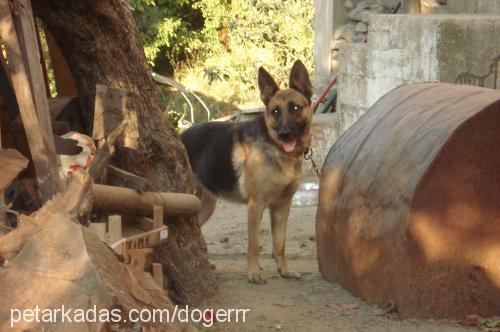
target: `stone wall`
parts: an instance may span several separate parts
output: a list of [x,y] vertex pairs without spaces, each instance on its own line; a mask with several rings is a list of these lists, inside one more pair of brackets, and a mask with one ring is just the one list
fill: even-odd
[[338,52],[341,45],[349,43],[361,43],[366,39],[368,31],[368,18],[369,14],[386,13],[390,12],[395,2],[394,0],[346,0],[344,1],[336,1],[334,7],[334,17],[333,34],[331,46],[332,50],[332,57],[331,68],[332,72],[337,72],[339,60],[339,56]]
[[[487,74],[493,58],[500,55],[500,20],[498,16],[488,15],[370,15],[369,24],[369,36],[367,45],[344,45],[340,47],[340,55],[337,112],[339,112],[339,131],[343,132],[362,114],[382,96],[391,90],[405,83],[432,82],[442,82],[455,83],[460,75],[465,73],[470,77],[479,77]],[[493,74],[484,81],[484,86],[493,87]]]

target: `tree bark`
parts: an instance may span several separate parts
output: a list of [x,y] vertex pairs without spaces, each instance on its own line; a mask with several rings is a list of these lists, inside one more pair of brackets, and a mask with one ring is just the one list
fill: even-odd
[[[129,90],[126,113],[124,117],[128,121],[122,142],[118,143],[115,164],[126,170],[147,178],[147,189],[155,191],[192,192],[192,178],[186,153],[172,125],[165,119],[160,104],[159,93],[150,75],[150,69],[145,58],[142,43],[127,0],[92,0],[78,1],[56,0],[38,0],[33,2],[35,13],[44,23],[56,41],[69,64],[84,111],[87,128],[92,126],[95,92],[96,83]],[[167,245],[159,249],[156,254],[166,271],[169,294],[173,301],[179,303],[200,303],[204,298],[213,295],[216,289],[215,280],[208,263],[205,243],[200,230],[193,218],[177,218],[167,220],[169,228],[169,240]]]

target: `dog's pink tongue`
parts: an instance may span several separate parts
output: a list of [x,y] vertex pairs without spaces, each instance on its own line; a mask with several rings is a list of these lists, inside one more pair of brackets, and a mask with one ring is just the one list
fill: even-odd
[[286,142],[282,145],[285,152],[289,153],[294,151],[296,144],[296,140],[291,140],[293,141]]

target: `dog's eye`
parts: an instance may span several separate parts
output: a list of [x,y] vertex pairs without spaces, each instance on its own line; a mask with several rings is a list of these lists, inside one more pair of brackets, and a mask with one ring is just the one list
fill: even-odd
[[275,107],[277,108],[273,108],[271,111],[272,114],[276,116],[280,115],[280,113],[281,113],[279,108]]
[[293,112],[297,112],[301,110],[302,108],[301,106],[291,103],[289,106],[289,111]]

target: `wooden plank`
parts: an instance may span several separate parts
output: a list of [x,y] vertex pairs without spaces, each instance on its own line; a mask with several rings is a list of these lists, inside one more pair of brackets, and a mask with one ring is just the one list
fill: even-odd
[[164,225],[163,221],[164,213],[163,208],[162,206],[154,205],[153,208],[153,215],[154,229],[160,228]]
[[141,271],[149,270],[153,261],[153,248],[141,248],[139,249],[133,249],[127,250],[127,254],[130,258],[130,262],[128,264],[131,268],[137,271]]
[[132,249],[137,249],[144,248],[153,247],[160,244],[160,243],[164,243],[167,239],[164,234],[168,230],[164,225],[162,228],[136,235],[125,239],[126,245],[127,250]]
[[45,81],[41,64],[37,34],[30,0],[13,0],[14,12],[13,18],[16,28],[17,35],[20,42],[21,51],[25,62],[34,102],[38,117],[40,127],[46,140],[46,144],[49,151],[54,151],[54,141],[52,131],[51,119],[49,109],[46,91]]
[[127,90],[108,87],[97,83],[96,88],[93,131],[93,139],[100,141],[107,137],[124,119],[124,117],[126,106],[126,100]]
[[114,243],[110,244],[110,246],[117,254],[121,255],[128,260],[130,250],[149,248],[153,248],[157,246],[166,244],[168,240],[168,230],[166,226],[162,226],[161,228],[146,232],[126,238],[122,238],[122,239]]
[[[82,112],[78,97],[72,96],[67,96],[65,97],[57,97],[49,98],[49,108],[53,122],[53,127],[55,127],[54,122],[63,121],[68,122],[71,131],[76,131],[82,133],[88,132]],[[56,132],[54,128],[54,133]]]
[[134,218],[130,218],[124,219],[128,226],[129,225],[133,227],[138,228],[141,230],[146,232],[154,229],[154,223],[152,219],[145,217],[136,217]]
[[9,6],[8,1],[0,1],[0,35],[6,47],[7,54],[12,81],[24,126],[37,176],[41,194],[42,201],[46,201],[59,191],[59,178],[57,170],[57,162],[54,150],[47,147],[46,139],[39,122],[29,84],[29,80],[17,38],[14,25]]
[[103,241],[105,241],[106,235],[106,223],[90,223],[89,225],[89,229],[96,233],[99,238]]
[[122,239],[122,223],[121,216],[119,215],[112,215],[108,217],[108,238],[107,240],[108,244],[112,244],[117,242]]
[[163,277],[162,264],[158,263],[153,263],[152,266],[152,275],[154,280],[161,290],[162,288],[163,290]]
[[9,149],[0,149],[0,192],[2,192],[16,177],[21,171],[27,167],[28,161],[25,157],[15,150]]
[[106,181],[108,185],[129,188],[134,189],[140,192],[144,191],[146,187],[147,180],[144,178],[131,173],[114,166],[110,165],[107,168],[107,174]]
[[80,107],[78,101],[78,97],[74,96],[69,96],[61,97],[53,97],[48,99],[49,109],[53,121],[57,119],[63,110],[70,108],[76,109],[74,110],[80,113]]
[[[0,51],[0,94],[2,97],[4,111],[0,113],[1,121],[5,129],[11,128],[10,122],[14,121],[19,115],[19,109],[16,98],[14,90],[12,83],[10,71],[2,52]],[[9,147],[14,147],[12,143]]]
[[164,229],[159,232],[160,235],[158,239],[149,241],[148,247],[154,248],[155,247],[167,244],[168,242],[168,238],[166,237],[162,239],[160,239],[160,237],[164,237],[161,234],[168,234],[168,229]]
[[89,174],[93,177],[96,183],[100,183],[104,182],[105,176],[105,171],[115,151],[114,145],[119,136],[122,134],[126,124],[125,120],[118,126],[108,135],[106,139],[99,142],[99,146],[98,151],[94,159],[90,165],[88,170]]

